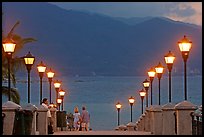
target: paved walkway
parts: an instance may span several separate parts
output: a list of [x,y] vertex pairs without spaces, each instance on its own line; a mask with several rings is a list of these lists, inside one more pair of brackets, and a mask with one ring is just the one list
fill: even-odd
[[54,135],[151,135],[151,133],[150,132],[138,131],[119,131],[111,130],[113,131],[109,130],[111,131],[58,131],[54,132],[53,136]]

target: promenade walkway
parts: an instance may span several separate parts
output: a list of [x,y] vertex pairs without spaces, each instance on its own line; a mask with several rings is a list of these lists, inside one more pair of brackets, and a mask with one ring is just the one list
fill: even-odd
[[113,130],[105,131],[95,131],[91,130],[93,131],[58,131],[54,132],[53,136],[54,135],[153,135],[149,132],[139,131],[117,131]]

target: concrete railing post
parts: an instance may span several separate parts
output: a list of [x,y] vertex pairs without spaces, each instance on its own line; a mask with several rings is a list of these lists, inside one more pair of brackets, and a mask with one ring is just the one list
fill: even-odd
[[127,130],[127,126],[123,124],[118,126],[119,130],[119,131],[123,131]]
[[38,126],[37,124],[38,127],[39,135],[48,135],[48,120],[47,113],[48,109],[41,105],[38,107],[38,120],[37,118],[38,122],[37,120]]
[[127,130],[130,131],[134,131],[136,127],[136,123],[130,122],[125,126],[127,126]]
[[138,122],[138,131],[141,131],[142,129],[142,123],[141,119],[142,121],[142,116],[140,116]]
[[151,115],[152,123],[151,122],[152,126],[152,130],[151,133],[155,135],[161,135],[162,133],[162,113],[161,106],[157,105],[155,105],[149,110],[151,111]]
[[2,105],[2,113],[6,114],[5,115],[3,123],[3,135],[12,135],[13,133],[14,124],[15,118],[15,110],[19,110],[23,108],[19,105],[11,101],[8,101]]
[[51,117],[53,124],[53,128],[54,132],[57,131],[57,118],[56,113],[57,109],[53,107],[51,109],[50,107]]
[[195,111],[198,107],[190,102],[185,100],[186,101],[183,101],[175,105],[176,117],[177,121],[176,125],[177,123],[177,135],[192,135],[192,120],[191,113]]
[[145,126],[144,130],[148,132],[150,131],[150,113],[149,108],[146,108],[146,110],[144,114],[145,114]]
[[141,120],[139,120],[138,123],[138,131],[141,131]]
[[136,131],[138,131],[138,124],[139,122],[137,120],[136,125]]
[[163,122],[163,126],[162,135],[176,135],[175,130],[175,115],[174,117],[175,109],[175,104],[171,103],[168,103],[162,106]]
[[153,131],[153,121],[151,109],[152,109],[153,105],[150,106],[146,109],[148,113],[149,119],[149,133],[150,131],[152,135]]
[[115,127],[115,129],[113,130],[119,131],[119,126]]
[[32,111],[33,115],[32,124],[31,135],[36,135],[37,134],[36,129],[36,122],[37,110],[38,108],[34,105],[30,103],[28,103],[28,104],[22,107],[24,111],[25,110]]
[[141,131],[144,131],[145,129],[145,114],[142,114],[141,121]]

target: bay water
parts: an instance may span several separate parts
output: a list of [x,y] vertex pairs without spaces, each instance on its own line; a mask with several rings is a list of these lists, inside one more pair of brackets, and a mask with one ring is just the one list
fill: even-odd
[[[64,76],[59,79],[62,83],[61,88],[65,90],[64,105],[64,110],[67,113],[74,113],[74,107],[78,106],[81,113],[82,106],[86,106],[91,118],[90,127],[94,130],[112,130],[116,127],[118,122],[117,117],[118,112],[115,106],[118,101],[123,105],[120,111],[120,124],[126,124],[130,122],[130,107],[128,99],[131,95],[135,98],[135,102],[132,108],[132,116],[133,122],[137,121],[141,114],[141,99],[139,93],[139,91],[143,88],[142,83],[147,77],[143,76],[105,76],[75,77],[68,77]],[[187,96],[189,101],[194,104],[200,106],[202,103],[202,76],[187,76]],[[183,76],[172,76],[172,103],[178,103],[184,100],[184,88]],[[39,77],[31,77],[31,94],[30,98],[33,105],[39,105],[40,99],[40,88]],[[20,105],[24,105],[27,104],[28,95],[27,90],[27,77],[18,77],[18,81],[16,87],[18,90],[21,98]],[[163,76],[161,80],[161,96],[160,100],[162,105],[168,103],[168,93],[169,89],[168,80],[169,80],[167,76]],[[158,93],[158,79],[155,77],[153,81],[152,89],[153,101],[153,105],[157,105],[159,100]],[[45,97],[49,99],[49,82],[45,76],[43,79],[43,98]],[[55,98],[56,92],[52,83],[52,102],[55,102]],[[7,99],[4,95],[2,98],[2,103],[6,102]],[[144,98],[144,110],[146,105],[146,98]],[[148,101],[150,106],[150,88],[149,91],[149,99]],[[7,83],[2,84],[7,86]]]

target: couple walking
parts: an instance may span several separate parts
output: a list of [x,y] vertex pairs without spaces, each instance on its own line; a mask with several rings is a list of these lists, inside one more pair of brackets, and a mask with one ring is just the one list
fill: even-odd
[[82,131],[88,131],[89,129],[90,119],[90,115],[86,109],[85,105],[84,107],[83,105],[81,115],[77,106],[76,108],[75,106],[74,111],[74,115],[73,113],[74,119],[74,126],[75,130]]

